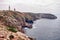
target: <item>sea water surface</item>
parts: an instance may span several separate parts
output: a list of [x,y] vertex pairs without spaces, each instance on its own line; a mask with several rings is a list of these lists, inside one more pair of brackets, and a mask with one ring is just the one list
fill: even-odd
[[34,22],[33,27],[32,29],[26,29],[26,33],[28,36],[36,38],[36,40],[60,40],[60,14],[55,14],[57,17],[57,19],[41,19]]

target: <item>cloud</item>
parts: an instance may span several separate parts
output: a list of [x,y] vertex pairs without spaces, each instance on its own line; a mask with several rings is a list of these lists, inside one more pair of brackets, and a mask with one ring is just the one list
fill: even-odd
[[0,0],[0,9],[4,10],[2,9],[8,9],[8,7],[10,4],[12,11],[14,7],[15,9],[16,7],[17,11],[22,11],[35,12],[43,12],[46,13],[44,12],[52,13],[50,12],[55,13],[60,12],[57,10],[60,10],[59,7],[60,7],[59,4],[60,6],[60,1],[58,0],[44,0],[46,1],[42,0],[4,0],[2,1]]
[[[53,0],[5,0],[2,2],[1,3],[9,4],[12,5],[20,3],[24,4],[33,5],[47,5],[54,2]],[[0,0],[0,1],[1,1],[2,0]]]

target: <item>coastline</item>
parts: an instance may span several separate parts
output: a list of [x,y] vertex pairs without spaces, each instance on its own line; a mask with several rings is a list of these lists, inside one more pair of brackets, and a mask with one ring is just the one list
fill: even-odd
[[[26,36],[26,34],[24,32],[23,28],[27,27],[26,28],[29,28],[30,29],[32,28],[32,26],[35,20],[37,20],[37,19],[41,19],[41,18],[47,18],[47,19],[56,19],[57,17],[51,14],[40,14],[40,13],[36,13],[35,15],[34,13],[25,13],[25,12],[12,11],[12,10],[3,10],[3,11],[0,11],[0,23],[3,23],[1,24],[3,28],[1,28],[2,29],[1,31],[2,31],[2,33],[4,33],[4,35],[3,36],[7,34],[8,35],[10,34],[11,35],[11,34],[18,35],[18,36],[16,36],[17,37],[17,39],[16,38],[13,38],[13,40],[18,40],[19,39],[19,37],[22,38],[21,40],[25,39],[24,40],[35,40],[35,38],[31,38],[31,37]],[[6,34],[4,32],[8,32]],[[3,39],[6,37],[2,38]],[[5,39],[7,40],[8,38]],[[4,30],[4,31],[3,31]],[[0,33],[1,34],[1,33]],[[20,35],[20,36],[19,36]]]

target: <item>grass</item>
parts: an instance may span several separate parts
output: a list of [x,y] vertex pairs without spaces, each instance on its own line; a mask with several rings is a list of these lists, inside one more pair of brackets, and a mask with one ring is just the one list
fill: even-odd
[[12,26],[8,26],[7,29],[8,30],[13,32],[17,32],[17,29],[16,28]]

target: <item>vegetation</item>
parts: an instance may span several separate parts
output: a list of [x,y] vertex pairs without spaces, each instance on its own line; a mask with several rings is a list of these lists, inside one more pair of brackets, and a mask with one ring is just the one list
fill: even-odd
[[16,28],[12,26],[8,26],[7,29],[8,30],[13,32],[17,32],[17,29]]

